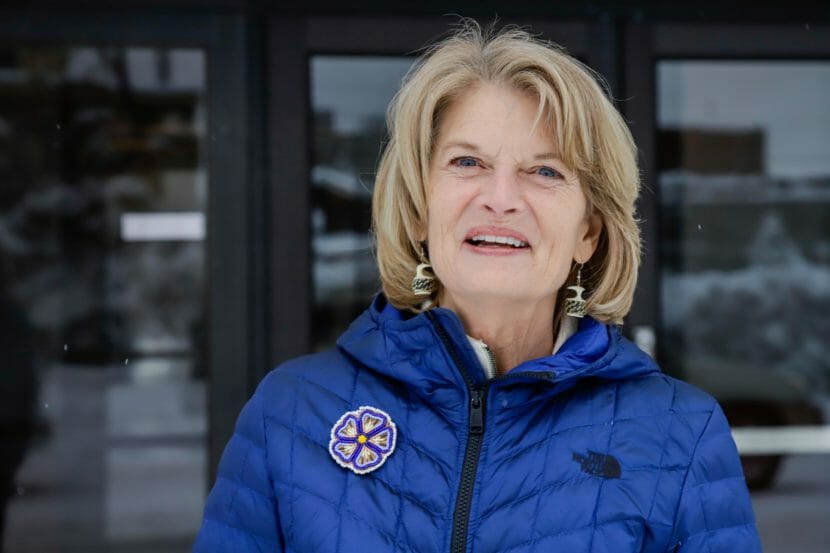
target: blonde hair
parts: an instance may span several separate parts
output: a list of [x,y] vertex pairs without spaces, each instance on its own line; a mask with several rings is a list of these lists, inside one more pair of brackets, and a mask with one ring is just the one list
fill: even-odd
[[[433,147],[438,136],[443,115],[454,101],[480,84],[497,84],[532,94],[538,101],[537,123],[543,118],[552,131],[563,162],[577,175],[588,201],[589,209],[600,216],[603,226],[597,249],[582,270],[583,285],[589,293],[587,312],[599,321],[620,324],[632,304],[640,257],[640,235],[635,214],[635,202],[640,188],[635,145],[624,121],[611,102],[598,75],[555,45],[535,38],[522,29],[510,26],[496,32],[493,26],[483,31],[475,21],[463,19],[459,27],[447,38],[428,49],[411,69],[387,111],[389,141],[380,161],[374,189],[372,214],[378,262],[384,294],[395,307],[418,311],[424,296],[415,296],[410,287],[427,225],[426,185]],[[565,293],[560,290],[555,313],[559,318]]]

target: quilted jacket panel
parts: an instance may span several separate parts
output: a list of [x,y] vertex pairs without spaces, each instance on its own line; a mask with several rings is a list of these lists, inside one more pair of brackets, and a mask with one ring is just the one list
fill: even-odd
[[[523,363],[503,377],[487,381],[456,315],[444,308],[407,318],[379,297],[339,340],[337,349],[292,360],[268,374],[242,412],[221,461],[217,481],[210,494],[194,552],[351,552],[366,551],[437,553],[449,551],[469,431],[469,381],[486,391],[484,435],[470,498],[466,550],[477,553],[549,551],[626,552],[704,551],[737,553],[761,551],[754,520],[736,449],[725,418],[717,403],[705,393],[661,373],[652,360],[613,329],[588,318],[555,355]],[[396,447],[382,467],[368,474],[356,474],[334,462],[328,449],[332,427],[345,412],[367,405],[388,412],[398,429]],[[441,340],[440,330],[450,339],[449,347]]]

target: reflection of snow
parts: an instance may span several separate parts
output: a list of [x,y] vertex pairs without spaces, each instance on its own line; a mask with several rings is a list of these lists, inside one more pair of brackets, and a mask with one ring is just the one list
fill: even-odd
[[65,76],[66,80],[73,82],[93,83],[103,87],[114,88],[118,87],[118,78],[112,66],[112,52],[95,47],[76,47],[70,49],[67,53]]
[[114,348],[121,350],[154,353],[185,350],[192,345],[193,334],[203,315],[204,242],[149,242],[126,244],[118,239],[118,216],[126,205],[145,206],[155,199],[148,181],[129,176],[120,176],[102,186],[100,181],[90,181],[76,185],[50,184],[31,189],[11,210],[0,214],[0,256],[8,257],[14,270],[9,287],[15,300],[21,304],[36,332],[54,334],[54,340],[67,340],[72,351]]
[[314,257],[313,274],[314,278],[315,302],[319,304],[324,303],[350,304],[363,301],[371,296],[379,287],[371,236],[367,233],[344,231],[316,236],[311,240]]
[[754,239],[747,249],[747,255],[750,265],[769,267],[790,268],[794,269],[796,265],[802,265],[806,263],[805,259],[794,240],[788,234],[780,217],[773,212],[766,215],[763,219]]
[[[830,270],[826,267],[806,263],[793,267],[774,267],[752,266],[736,271],[707,271],[681,274],[670,272],[664,274],[662,282],[664,313],[663,323],[671,328],[687,327],[695,322],[690,320],[694,312],[711,312],[704,324],[712,324],[711,317],[725,309],[723,302],[731,304],[742,303],[746,309],[772,313],[784,308],[797,297],[809,301],[830,303]],[[806,303],[806,312],[816,310],[815,304]],[[737,312],[742,309],[736,305]],[[746,322],[745,317],[739,317]]]
[[75,215],[85,208],[91,199],[89,195],[83,192],[79,193],[77,189],[65,185],[55,184],[44,188],[33,194],[28,194],[23,202],[22,209],[27,210],[41,214],[50,214]]
[[15,213],[7,215],[0,215],[0,250],[5,255],[14,256],[28,254],[32,252],[33,247],[26,238],[16,231],[15,227],[16,220]]
[[311,175],[311,180],[313,185],[339,192],[346,196],[371,197],[372,193],[372,189],[357,178],[353,172],[341,170],[336,168],[327,166],[316,165],[312,168]]
[[365,232],[342,231],[340,232],[333,232],[320,235],[314,237],[312,243],[312,249],[316,257],[333,257],[350,256],[358,252],[367,251],[371,251],[372,245],[372,240],[371,235]]
[[13,291],[14,297],[28,307],[27,314],[30,323],[37,329],[59,331],[67,321],[80,318],[93,311],[99,303],[99,293],[95,288],[90,286],[85,276],[65,265],[55,265],[45,267],[14,287]]
[[681,203],[687,205],[725,203],[754,204],[780,203],[787,202],[830,201],[830,176],[807,178],[775,178],[764,175],[703,175],[680,171],[665,171],[659,175],[661,202],[665,204],[676,204]]
[[749,263],[745,268],[732,271],[712,270],[681,274],[670,272],[664,274],[662,290],[664,311],[664,323],[667,329],[682,334],[684,352],[689,355],[713,355],[755,365],[759,368],[801,372],[812,376],[814,384],[830,390],[830,358],[827,340],[830,332],[830,267],[806,260],[778,217],[773,213],[767,215],[746,252]]
[[202,302],[204,255],[203,243],[195,242],[176,243],[146,243],[132,247],[125,254],[109,257],[107,266],[108,280],[114,284],[108,295],[125,316],[131,350],[139,351],[171,351],[187,349],[191,341],[192,326],[199,320],[203,313]]

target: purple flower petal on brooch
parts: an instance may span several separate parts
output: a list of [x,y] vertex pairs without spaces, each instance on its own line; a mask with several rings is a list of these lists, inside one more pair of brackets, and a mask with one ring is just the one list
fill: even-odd
[[370,434],[374,431],[377,430],[386,425],[388,418],[383,415],[371,410],[366,411],[361,413],[360,421],[362,433],[366,434]]
[[340,460],[347,463],[353,460],[354,457],[360,447],[356,442],[351,443],[343,442],[338,442],[334,447],[334,453],[338,456]]
[[374,445],[378,450],[379,452],[384,453],[390,452],[391,448],[394,447],[394,436],[391,428],[384,428],[367,439],[367,443]]
[[350,415],[342,419],[342,423],[337,425],[335,433],[339,438],[349,440],[356,440],[360,432],[359,429],[359,420],[354,416]]
[[331,429],[330,436],[329,452],[337,464],[358,474],[365,474],[379,468],[393,452],[395,447],[397,430],[389,415],[378,408],[367,406],[362,406],[356,410],[344,413]]
[[382,456],[371,448],[362,446],[359,452],[353,462],[356,469],[364,471],[375,467],[380,464],[383,460]]

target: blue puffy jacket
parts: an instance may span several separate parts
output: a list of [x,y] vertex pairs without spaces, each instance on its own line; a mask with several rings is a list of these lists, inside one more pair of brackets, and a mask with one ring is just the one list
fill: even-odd
[[756,552],[760,546],[738,455],[722,411],[711,396],[661,373],[652,360],[620,335],[617,329],[587,318],[555,355],[526,362],[504,375],[488,380],[456,314],[441,307],[415,316],[404,315],[379,296],[338,341],[338,349],[293,360],[268,374],[244,409],[219,466],[218,478],[208,500],[194,552],[405,552],[422,553],[559,551],[568,552]]

